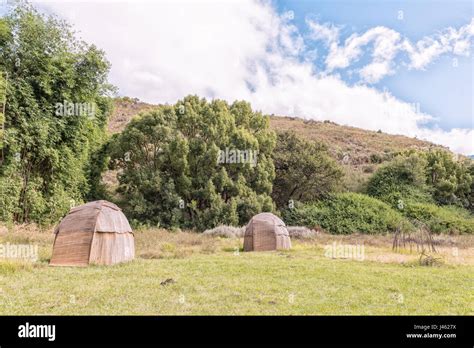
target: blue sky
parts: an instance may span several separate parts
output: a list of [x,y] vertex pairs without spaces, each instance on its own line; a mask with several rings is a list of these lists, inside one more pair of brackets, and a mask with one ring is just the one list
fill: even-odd
[[[380,26],[385,26],[395,30],[413,41],[419,40],[447,27],[461,27],[470,21],[473,16],[473,1],[358,1],[336,0],[329,1],[301,0],[274,1],[279,12],[294,11],[294,22],[302,32],[309,32],[305,22],[306,18],[314,18],[321,22],[328,22],[343,26],[342,34],[342,40],[353,33],[361,33],[373,27]],[[437,124],[445,129],[456,128],[473,128],[474,119],[473,102],[474,98],[473,81],[473,57],[472,52],[470,57],[457,57],[457,66],[453,67],[453,57],[441,57],[433,61],[424,71],[410,71],[401,68],[395,75],[387,76],[374,86],[380,89],[387,88],[395,96],[412,103],[419,103],[421,111],[429,113],[437,119]],[[318,45],[316,49],[325,51],[324,45]],[[403,11],[401,20],[399,11]],[[344,79],[350,83],[349,78]]]

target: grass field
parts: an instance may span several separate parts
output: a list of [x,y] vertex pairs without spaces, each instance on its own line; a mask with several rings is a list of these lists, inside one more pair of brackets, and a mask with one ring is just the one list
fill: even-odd
[[[106,267],[92,266],[85,268],[49,267],[47,263],[50,256],[53,238],[50,230],[40,231],[30,226],[18,226],[12,231],[3,230],[0,235],[0,243],[39,245],[39,260],[35,262],[0,260],[0,314],[126,314],[241,315],[323,315],[337,315],[404,314],[408,315],[449,314],[474,315],[474,245],[472,236],[439,237],[438,253],[434,256],[439,260],[434,266],[419,265],[417,252],[393,253],[390,248],[391,236],[372,237],[354,236],[339,237],[322,234],[314,239],[293,241],[294,250],[283,252],[244,253],[239,250],[243,241],[237,239],[228,239],[183,232],[172,233],[162,230],[136,231],[136,260],[130,263]],[[349,245],[364,245],[364,260],[327,258],[327,246],[334,243]]]

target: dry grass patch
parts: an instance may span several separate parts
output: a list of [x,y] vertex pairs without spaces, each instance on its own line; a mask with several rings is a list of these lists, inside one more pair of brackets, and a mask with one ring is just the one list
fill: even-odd
[[183,258],[188,257],[193,254],[211,254],[230,246],[237,245],[239,241],[228,240],[225,238],[216,237],[208,234],[202,234],[188,231],[170,232],[164,229],[145,229],[136,231],[135,232],[136,257],[147,259],[176,258]]
[[[392,250],[393,234],[379,235],[366,235],[362,234],[342,235],[333,235],[325,233],[319,233],[315,239],[307,240],[301,244],[303,249],[308,248],[312,243],[314,247],[322,249],[327,246],[336,243],[336,245],[364,245],[364,260],[385,263],[412,264],[419,262],[421,252],[414,247],[410,250],[409,246],[396,251]],[[436,248],[436,253],[429,253],[430,257],[438,261],[431,264],[464,265],[474,265],[474,236],[470,235],[459,235],[455,236],[439,235],[433,235],[434,241]],[[424,259],[422,257],[422,263],[426,263]]]

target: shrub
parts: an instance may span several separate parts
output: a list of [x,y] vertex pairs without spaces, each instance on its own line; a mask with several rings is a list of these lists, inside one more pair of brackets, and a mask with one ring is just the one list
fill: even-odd
[[310,229],[306,227],[302,226],[288,226],[287,228],[291,239],[312,239],[316,237],[317,233],[314,229]]
[[370,165],[365,166],[363,168],[363,172],[366,173],[373,173],[375,169],[374,166]]
[[393,231],[399,227],[406,229],[412,229],[411,224],[397,211],[385,203],[376,199],[363,194],[353,193],[341,193],[333,196],[327,200],[311,204],[297,204],[294,209],[287,209],[283,215],[287,224],[311,227],[319,226],[331,233],[336,234],[348,234],[357,232],[369,234],[384,233]]
[[246,227],[237,227],[224,225],[220,225],[212,229],[205,230],[203,233],[204,235],[217,236],[227,238],[239,238],[244,236],[245,228]]
[[372,175],[367,184],[367,191],[368,195],[379,199],[389,204],[394,207],[398,205],[400,200],[405,201],[432,202],[429,188],[426,184],[426,169],[427,163],[425,159],[421,154],[413,153],[408,156],[398,156],[393,160],[380,168]]
[[472,194],[473,176],[468,162],[456,160],[451,152],[439,149],[427,151],[410,151],[400,154],[393,160],[376,171],[368,182],[367,193],[388,203],[395,207],[399,200],[428,203],[436,203],[442,205],[456,205],[467,208],[472,206]]
[[471,186],[473,182],[473,177],[469,170],[468,163],[464,161],[455,159],[454,153],[439,149],[435,149],[426,153],[427,165],[427,183],[432,187],[433,197],[438,204],[449,205],[453,204],[464,207],[469,207],[471,202],[469,201],[471,192]]
[[467,210],[453,206],[445,206],[441,207],[433,204],[410,202],[404,207],[403,212],[407,217],[421,221],[434,233],[474,233],[474,218]]
[[370,155],[370,163],[377,164],[379,164],[383,162],[383,157],[380,155],[376,153],[374,153]]

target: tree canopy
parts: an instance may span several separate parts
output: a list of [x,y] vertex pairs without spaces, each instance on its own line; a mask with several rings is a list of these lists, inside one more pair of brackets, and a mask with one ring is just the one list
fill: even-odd
[[330,156],[326,145],[320,143],[299,138],[293,132],[282,132],[278,134],[277,145],[273,153],[276,175],[272,196],[278,207],[287,207],[290,201],[311,202],[327,197],[329,193],[335,189],[343,175],[342,170]]
[[111,144],[112,165],[121,171],[119,175],[120,191],[124,199],[124,207],[131,218],[152,224],[168,227],[186,227],[201,230],[221,224],[244,224],[257,212],[274,210],[270,195],[275,174],[271,154],[275,144],[275,135],[269,128],[269,120],[259,112],[253,112],[249,103],[237,101],[230,105],[222,100],[207,101],[196,96],[189,96],[173,105],[164,105],[132,120],[121,134],[116,135]]
[[410,151],[401,154],[393,160],[376,171],[369,181],[367,190],[368,194],[388,202],[393,205],[397,205],[399,201],[414,201],[428,203],[436,203],[440,205],[456,205],[467,208],[472,206],[472,192],[473,178],[468,160],[456,159],[453,154],[445,150],[434,149],[429,151]]
[[[0,22],[0,53],[1,71],[8,74],[8,87],[6,91],[6,106],[4,120],[3,148],[0,154],[0,220],[23,222],[28,221],[53,222],[63,215],[71,205],[81,202],[90,190],[89,178],[92,167],[90,159],[105,138],[104,131],[111,102],[106,95],[110,89],[107,80],[109,65],[102,51],[75,38],[71,29],[66,23],[55,18],[40,14],[28,5],[18,4]],[[85,106],[94,112],[78,113],[76,106]],[[59,104],[67,106],[67,112],[58,112]],[[69,106],[75,106],[70,113]]]

